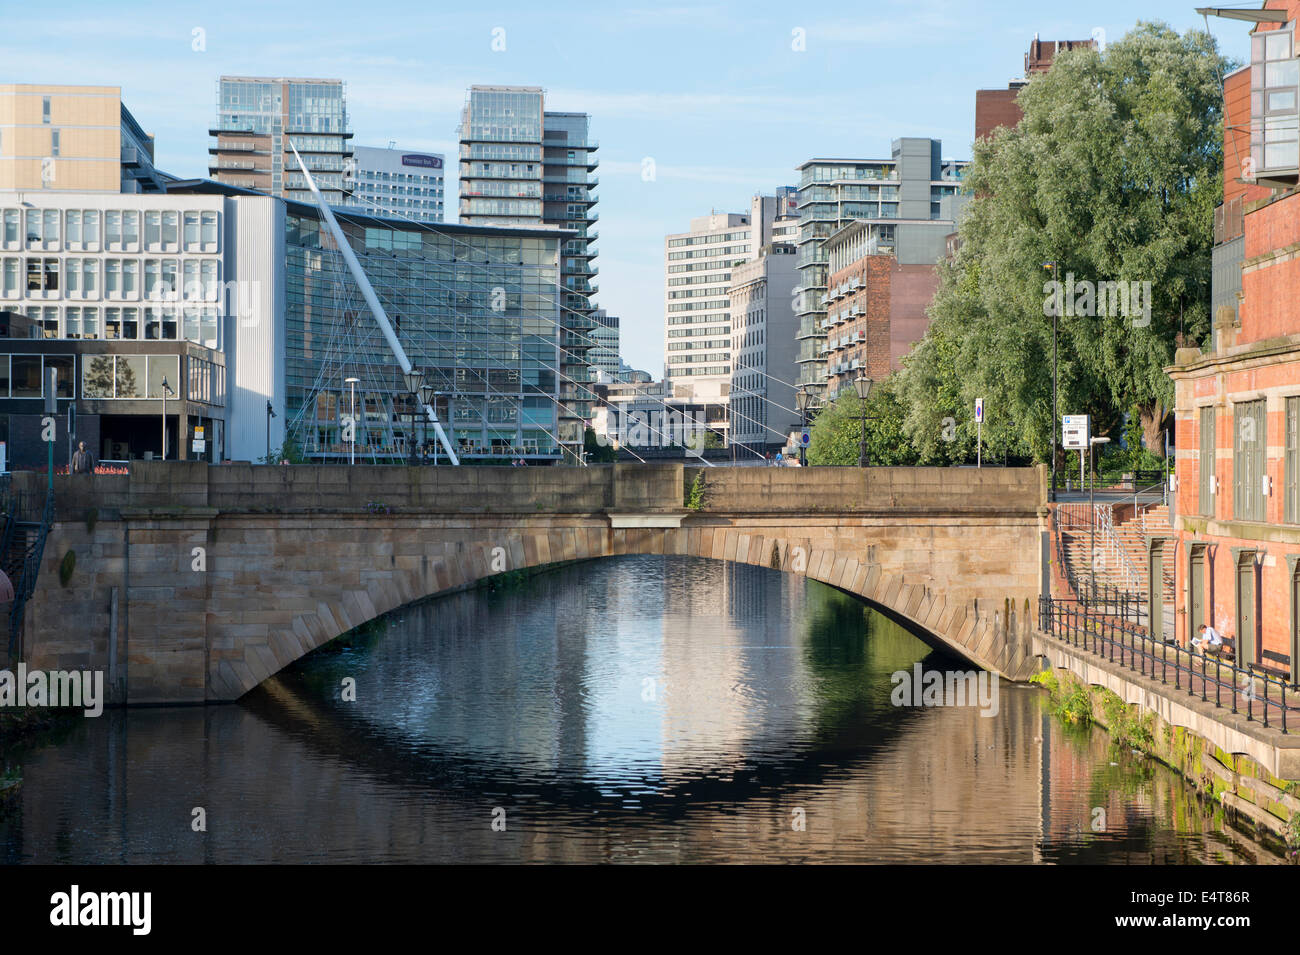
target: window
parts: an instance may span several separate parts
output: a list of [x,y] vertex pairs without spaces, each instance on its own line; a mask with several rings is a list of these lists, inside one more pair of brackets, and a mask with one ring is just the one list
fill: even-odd
[[91,298],[98,296],[98,285],[99,259],[84,259],[82,263],[82,297]]
[[201,217],[201,241],[203,250],[213,252],[217,250],[218,243],[217,234],[217,212],[202,212]]
[[20,247],[20,226],[19,209],[4,209],[3,214],[3,230],[0,234],[5,248],[16,249]]
[[131,251],[139,251],[140,234],[139,211],[130,210],[122,212],[122,241],[125,249]]
[[200,228],[200,218],[198,212],[185,212],[183,218],[183,230],[185,251],[201,251]]
[[179,217],[177,211],[164,211],[162,215],[162,222],[161,227],[163,248],[167,251],[179,251],[178,221]]
[[11,360],[11,396],[15,398],[42,398],[41,368],[42,364],[40,355],[12,355]]
[[161,213],[152,211],[145,213],[145,241],[146,249],[150,251],[159,251],[161,247]]
[[121,212],[111,210],[104,213],[104,233],[105,249],[115,251],[120,251],[122,247],[122,233]]
[[26,238],[28,247],[38,246],[42,237],[41,210],[33,209],[28,209],[26,215]]
[[3,262],[3,274],[0,289],[6,298],[17,298],[20,293],[20,268],[21,260],[17,258],[6,258]]
[[104,264],[104,289],[106,297],[121,297],[121,259],[105,259]]
[[66,230],[65,228],[66,241],[70,248],[79,248],[81,243],[81,212],[78,210],[69,210],[66,214]]
[[125,259],[123,263],[123,296],[132,299],[137,298],[138,288],[139,261],[135,259]]
[[194,259],[186,259],[183,263],[183,284],[182,288],[184,301],[199,300],[202,296],[202,286],[199,279],[199,262]]
[[42,239],[48,249],[52,245],[57,244],[59,237],[60,212],[56,209],[43,210],[42,217]]
[[83,245],[85,249],[93,251],[98,249],[100,240],[99,233],[99,212],[95,210],[85,210],[83,216]]
[[51,97],[47,95],[42,97],[42,124],[48,124],[51,122]]
[[50,153],[51,157],[58,157],[60,153],[60,134],[59,130],[51,130],[51,149]]
[[1300,61],[1294,57],[1292,28],[1275,31],[1257,32],[1252,36],[1251,57],[1251,158],[1257,174],[1267,171],[1295,171],[1300,164],[1297,94],[1300,89]]
[[1300,523],[1300,396],[1293,396],[1285,399],[1284,426],[1285,430],[1284,461],[1284,521],[1288,523]]
[[1199,434],[1200,438],[1199,461],[1199,512],[1204,515],[1213,517],[1215,513],[1214,502],[1213,479],[1215,475],[1215,409],[1211,407],[1204,407],[1199,410],[1200,420]]
[[1262,484],[1267,436],[1265,429],[1265,401],[1261,400],[1239,402],[1234,405],[1234,460],[1233,469],[1234,503],[1233,515],[1237,520],[1264,521],[1264,497]]

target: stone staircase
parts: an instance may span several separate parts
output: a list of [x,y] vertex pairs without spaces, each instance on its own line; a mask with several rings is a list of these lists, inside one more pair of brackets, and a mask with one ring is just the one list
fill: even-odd
[[[1165,504],[1147,508],[1138,516],[1115,522],[1114,536],[1137,579],[1143,592],[1149,589],[1146,537],[1150,534],[1159,534],[1171,531],[1168,508]],[[1080,577],[1090,575],[1090,518],[1088,505],[1066,504],[1059,506],[1065,558],[1075,574]],[[1095,571],[1098,584],[1116,587],[1123,590],[1135,590],[1133,574],[1119,563],[1109,550],[1106,532],[1099,525],[1096,530],[1096,545],[1102,554]],[[1174,584],[1174,559],[1171,548],[1166,547],[1163,557],[1162,591],[1172,595]]]

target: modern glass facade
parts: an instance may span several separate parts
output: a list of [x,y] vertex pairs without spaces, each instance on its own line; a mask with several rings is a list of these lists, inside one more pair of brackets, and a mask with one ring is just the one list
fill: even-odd
[[563,243],[557,289],[562,333],[559,384],[563,408],[560,425],[561,440],[576,453],[582,442],[584,424],[592,415],[594,395],[589,388],[595,377],[588,355],[593,346],[595,277],[596,201],[596,143],[590,136],[588,114],[544,110],[544,91],[539,87],[504,87],[474,86],[469,91],[460,127],[460,221],[464,224],[498,226],[552,226],[570,231]]
[[290,143],[297,148],[328,204],[341,205],[349,193],[343,177],[352,154],[344,84],[339,80],[238,77],[225,76],[218,81],[216,122],[212,130],[210,174],[218,181],[289,199],[311,201],[310,189],[293,156]]
[[824,398],[828,379],[827,356],[832,352],[827,340],[828,268],[825,240],[851,222],[866,221],[871,224],[864,236],[878,252],[894,252],[899,230],[909,222],[941,219],[940,199],[958,192],[967,162],[938,159],[939,141],[914,139],[895,141],[891,160],[847,159],[813,159],[800,165],[798,258],[799,280],[795,298],[798,327],[799,385]]
[[[435,402],[440,421],[464,458],[559,458],[558,300],[560,237],[529,230],[433,229],[376,218],[340,216],[340,223],[412,362],[440,392]],[[332,241],[313,210],[293,206],[286,219],[286,417],[290,433],[311,459],[346,459],[349,450],[341,432],[344,417],[352,414],[354,392],[357,458],[380,461],[407,459],[411,441],[433,440],[433,433],[409,417],[413,410],[398,367]]]

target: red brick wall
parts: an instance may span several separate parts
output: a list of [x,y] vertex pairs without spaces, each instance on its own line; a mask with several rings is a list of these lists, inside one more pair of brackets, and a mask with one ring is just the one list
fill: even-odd
[[1000,126],[1012,127],[1018,125],[1023,115],[1016,101],[1019,89],[989,89],[976,91],[975,124],[975,140],[982,139]]
[[1237,344],[1244,344],[1300,332],[1300,260],[1293,249],[1289,258],[1285,254],[1266,265],[1252,265],[1251,260],[1259,256],[1277,252],[1300,242],[1300,194],[1292,194],[1247,213],[1245,217],[1245,263],[1242,280],[1241,328],[1237,336]]
[[890,332],[889,355],[892,369],[900,368],[900,361],[923,336],[929,324],[929,318],[926,311],[938,287],[939,279],[936,267],[928,265],[901,265],[895,267],[892,278],[890,310]]

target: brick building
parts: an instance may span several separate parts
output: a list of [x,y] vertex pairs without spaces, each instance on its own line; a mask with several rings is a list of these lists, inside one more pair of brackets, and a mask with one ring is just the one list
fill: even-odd
[[1019,124],[1023,114],[1017,102],[1018,95],[1032,76],[1049,70],[1056,54],[1063,51],[1096,46],[1092,40],[1041,41],[1036,34],[1025,56],[1024,63],[1024,78],[1013,79],[1006,89],[984,89],[976,91],[975,140],[982,139],[999,127],[1013,127]]
[[828,393],[831,398],[846,390],[853,390],[853,380],[863,375],[879,382],[899,367],[902,359],[923,336],[929,321],[926,310],[938,286],[937,264],[948,252],[948,239],[966,196],[944,197],[942,218],[933,222],[900,223],[888,242],[871,233],[867,221],[850,222],[825,241],[829,278],[824,326]]
[[[1225,197],[1215,216],[1212,338],[1207,348],[1179,348],[1169,372],[1175,383],[1177,446],[1173,539],[1150,539],[1153,553],[1172,546],[1177,568],[1174,599],[1178,640],[1185,643],[1202,622],[1211,623],[1233,643],[1238,663],[1277,673],[1295,683],[1300,677],[1300,334],[1300,202],[1296,126],[1300,65],[1295,58],[1294,20],[1300,12],[1300,0],[1279,0],[1274,8],[1288,10],[1288,24],[1259,22],[1260,10],[1222,11],[1221,15],[1254,21],[1251,64],[1225,79]],[[1265,113],[1252,116],[1252,101]]]

